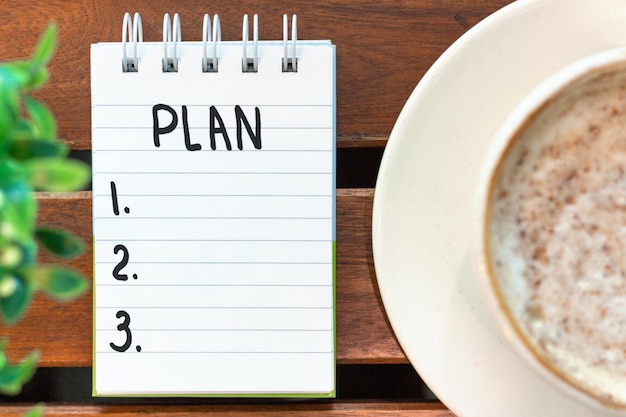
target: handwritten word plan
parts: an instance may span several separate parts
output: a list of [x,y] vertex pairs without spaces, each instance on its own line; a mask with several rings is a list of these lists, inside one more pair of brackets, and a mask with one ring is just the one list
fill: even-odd
[[298,41],[298,71],[284,72],[281,63],[284,52],[282,42],[259,41],[257,72],[242,71],[242,42],[218,43],[219,71],[202,72],[202,43],[182,42],[177,45],[178,67],[176,72],[163,72],[163,42],[142,42],[137,45],[138,64],[135,72],[123,72],[121,43],[102,43],[91,45],[94,274],[94,396],[334,396],[335,384],[335,50],[329,41]]

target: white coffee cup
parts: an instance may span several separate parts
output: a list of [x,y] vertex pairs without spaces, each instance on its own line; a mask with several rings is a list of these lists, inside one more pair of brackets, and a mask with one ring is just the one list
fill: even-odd
[[477,196],[478,254],[485,297],[508,341],[533,369],[577,400],[611,413],[626,415],[626,49],[616,49],[585,58],[556,73],[531,92],[508,117],[489,148],[481,168]]

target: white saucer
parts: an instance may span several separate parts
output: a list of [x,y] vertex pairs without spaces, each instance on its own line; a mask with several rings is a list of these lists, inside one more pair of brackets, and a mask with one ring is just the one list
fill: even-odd
[[478,291],[478,278],[472,257],[473,193],[483,155],[492,137],[511,110],[531,89],[553,72],[582,57],[605,50],[626,45],[626,1],[620,0],[518,0],[490,16],[466,33],[443,54],[418,84],[398,118],[385,151],[377,182],[373,210],[373,249],[378,282],[385,307],[393,328],[407,356],[420,375],[442,402],[460,417],[603,416],[549,386],[531,371],[500,337]]

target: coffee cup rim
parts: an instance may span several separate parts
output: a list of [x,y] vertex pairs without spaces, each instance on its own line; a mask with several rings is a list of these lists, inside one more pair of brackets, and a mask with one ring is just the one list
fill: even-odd
[[626,405],[622,406],[605,402],[580,388],[551,366],[534,351],[516,323],[497,284],[489,259],[487,230],[490,198],[495,176],[509,149],[527,123],[558,94],[587,76],[613,66],[624,66],[626,71],[626,46],[587,56],[564,67],[551,75],[530,91],[518,104],[503,122],[490,143],[480,164],[474,203],[474,233],[477,264],[480,280],[480,285],[490,312],[494,316],[498,326],[508,344],[525,363],[537,374],[571,398],[605,412],[616,415],[626,416]]

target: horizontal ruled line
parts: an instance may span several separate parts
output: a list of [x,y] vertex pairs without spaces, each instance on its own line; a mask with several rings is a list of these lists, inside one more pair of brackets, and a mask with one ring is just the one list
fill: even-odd
[[130,349],[124,352],[106,351],[95,351],[99,354],[113,354],[117,355],[124,354],[134,354],[138,355],[155,354],[185,354],[183,355],[194,354],[219,355],[275,355],[298,354],[306,355],[317,354],[330,354],[335,351],[271,351],[267,352],[243,351],[231,352],[233,351],[146,351],[145,349],[139,352]]
[[[301,197],[306,198],[310,198],[333,197],[333,194],[281,194],[204,194],[140,194],[118,193],[117,197],[165,197],[171,198],[184,197],[217,197],[221,198],[238,197],[252,197],[256,198],[281,197],[297,198]],[[106,197],[110,198],[111,194],[93,194],[97,197]]]
[[[334,106],[325,104],[312,104],[308,103],[298,104],[278,104],[274,103],[266,104],[242,105],[237,103],[225,103],[221,102],[215,107],[232,107],[239,105],[243,109],[257,107],[313,107],[330,108]],[[93,106],[93,108],[102,107],[141,107],[150,108],[154,105],[138,104],[99,104]],[[197,104],[175,103],[168,103],[169,106],[180,106],[184,105],[189,108],[196,107],[210,107],[212,104]]]
[[[141,328],[133,327],[132,331],[153,332],[282,332],[286,333],[291,332],[329,332],[333,330],[332,328],[306,329],[295,328],[291,329],[282,329],[278,328],[274,329],[270,328],[250,329],[217,328],[191,328],[187,329],[179,328],[169,328],[159,329]],[[97,328],[96,331],[105,332],[120,332],[115,328]]]
[[170,309],[202,309],[213,310],[217,309],[228,310],[246,310],[250,309],[263,310],[332,310],[333,306],[323,307],[297,306],[191,306],[185,305],[187,306],[99,306],[95,307],[96,310],[103,309]]
[[[334,149],[273,149],[269,150],[261,149],[263,150],[255,149],[230,150],[224,149],[205,149],[214,152],[236,153],[243,152],[257,152],[261,151],[264,153],[278,152],[285,153],[291,153],[295,152],[304,153],[321,152],[328,153],[332,153]],[[148,149],[97,149],[93,152],[158,152],[160,153],[173,152],[189,153],[190,151],[186,149],[173,149],[151,148]]]
[[284,284],[270,284],[266,285],[252,284],[240,284],[236,285],[218,284],[138,284],[140,283],[130,284],[125,282],[118,284],[99,284],[95,287],[125,287],[131,285],[135,287],[216,287],[231,288],[243,287],[248,288],[252,287],[267,288],[273,287],[296,288],[331,288],[332,284],[328,285],[314,284],[288,285]]
[[205,175],[209,174],[224,175],[329,175],[333,173],[330,171],[306,172],[295,171],[297,172],[290,172],[286,171],[282,172],[259,172],[245,171],[247,172],[239,171],[156,171],[152,172],[148,171],[94,171],[94,175],[101,174],[109,175],[112,174],[135,175],[161,175],[165,174],[170,175]]
[[[334,128],[331,126],[285,126],[275,127],[263,126],[263,131],[279,130],[296,130],[300,131],[305,130],[331,130]],[[152,130],[154,126],[94,126],[93,129],[108,130]],[[188,127],[189,130],[208,130],[211,128],[208,126],[197,126],[193,127]],[[235,129],[236,126],[225,125],[225,129]]]
[[94,219],[142,220],[182,220],[186,219],[193,220],[201,220],[205,219],[210,220],[332,220],[332,217],[268,217],[270,216],[262,217],[253,217],[239,216],[235,217],[223,216],[188,216],[190,217],[182,216],[156,216],[152,217],[144,216],[133,216],[129,215],[124,217],[116,216],[102,216],[94,217]]
[[95,239],[96,242],[278,242],[289,243],[326,242],[333,242],[333,239],[297,239],[299,240],[291,239],[287,240],[283,239]]
[[[180,265],[189,264],[205,264],[242,265],[331,265],[331,262],[233,262],[221,262],[217,261],[213,262],[202,262],[198,261],[190,262],[164,261],[144,261],[146,262],[138,261],[134,261],[133,264],[182,264]],[[112,262],[96,262],[96,264],[119,264],[119,261],[114,261]]]

